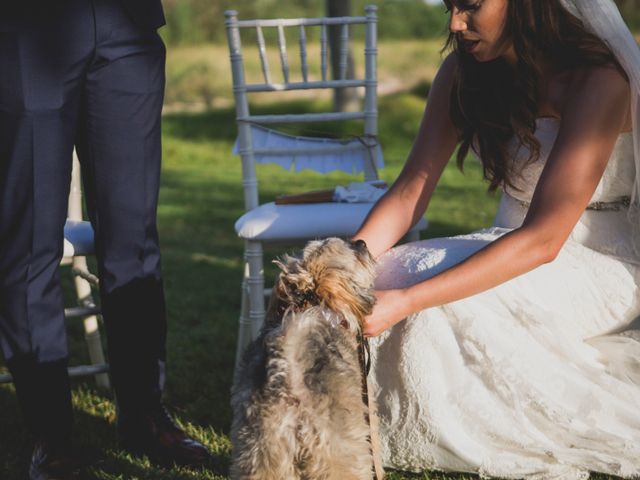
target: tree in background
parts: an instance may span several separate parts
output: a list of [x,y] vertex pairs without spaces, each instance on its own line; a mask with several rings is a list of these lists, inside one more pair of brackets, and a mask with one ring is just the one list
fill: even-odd
[[[378,37],[380,43],[409,40],[415,43],[434,37],[443,45],[447,32],[447,15],[443,4],[430,4],[421,0],[167,0],[163,1],[168,26],[159,30],[169,48],[212,43],[222,46],[226,44],[225,10],[237,10],[240,19],[265,18],[317,17],[329,14],[340,15],[346,14],[363,15],[367,4],[375,4],[378,8]],[[220,49],[180,49],[174,52],[182,57],[181,61],[172,61],[167,70],[168,82],[172,85],[167,91],[167,102],[172,103],[200,103],[213,107],[221,86],[228,78],[229,57]],[[615,0],[628,24],[636,34],[640,34],[640,0]],[[320,38],[320,29],[311,27],[307,32],[307,40],[317,51]],[[277,32],[266,28],[263,35],[270,46],[277,42]],[[355,45],[364,41],[364,28],[354,28],[352,33]],[[245,45],[255,47],[255,32],[250,31],[242,38]],[[331,70],[335,72],[340,70],[335,66],[338,61],[334,52]],[[290,44],[295,45],[297,40],[293,31]],[[354,62],[358,64],[364,60],[357,54]],[[340,105],[343,101],[337,97],[338,109],[347,108]],[[208,56],[210,51],[216,51],[215,57]],[[402,41],[397,48],[404,48]]]
[[[329,37],[331,64],[332,75],[334,79],[339,79],[340,75],[340,64],[341,28],[337,27],[329,27]],[[336,88],[334,91],[334,109],[337,111],[345,111],[351,109],[354,104],[357,104],[358,100],[357,92],[356,88]],[[327,16],[332,17],[351,16],[351,0],[326,0],[326,8]],[[354,78],[355,63],[352,50],[350,47],[347,54],[347,59],[346,78],[350,79]]]
[[[242,18],[312,17],[324,15],[329,11],[329,7],[341,9],[348,5],[350,13],[362,14],[366,4],[374,4],[378,6],[378,32],[380,40],[414,38],[412,39],[441,37],[446,35],[447,21],[443,6],[430,4],[420,0],[236,0],[163,0],[168,26],[160,31],[168,45],[182,45],[225,41],[224,11],[228,9],[237,10]],[[640,0],[615,0],[630,27],[636,31],[640,29]]]
[[640,0],[615,0],[621,12],[628,24],[632,29],[636,30],[640,29]]
[[[224,42],[226,37],[224,26],[224,10],[238,10],[240,18],[285,18],[322,16],[328,14],[329,8],[346,9],[352,14],[363,15],[366,4],[374,4],[378,6],[378,32],[380,40],[408,38],[432,38],[444,35],[447,22],[442,5],[430,5],[421,0],[228,0],[163,0],[167,24],[160,32],[168,45],[185,45],[214,42]],[[363,33],[355,30],[356,38],[362,39]]]

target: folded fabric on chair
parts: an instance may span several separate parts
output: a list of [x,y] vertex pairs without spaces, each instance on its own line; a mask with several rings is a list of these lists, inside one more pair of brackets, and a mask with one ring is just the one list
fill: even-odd
[[339,186],[335,188],[333,201],[348,203],[375,203],[383,196],[387,189],[386,187],[386,183],[382,181],[377,181],[375,182],[352,182],[346,187]]
[[[345,139],[319,138],[290,135],[257,125],[251,125],[254,154],[255,161],[260,164],[275,163],[287,170],[301,171],[305,169],[309,169],[322,173],[338,170],[353,174],[365,171],[365,163],[370,162],[369,141],[376,148],[375,165],[377,169],[385,167],[381,148],[377,140],[364,137]],[[232,151],[234,155],[239,155],[238,141],[236,141]]]

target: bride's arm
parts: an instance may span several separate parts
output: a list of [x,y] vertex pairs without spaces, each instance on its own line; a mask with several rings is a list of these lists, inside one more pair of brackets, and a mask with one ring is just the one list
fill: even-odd
[[386,194],[376,205],[354,237],[365,241],[372,254],[376,257],[394,245],[421,217],[426,209],[439,178],[457,143],[457,135],[449,114],[449,99],[456,61],[455,55],[449,55],[445,60],[434,80],[421,124],[408,159],[400,175]]
[[365,334],[374,336],[416,311],[461,299],[487,290],[546,263],[553,261],[587,206],[603,173],[617,138],[628,124],[630,98],[629,85],[619,72],[606,68],[598,68],[591,71],[571,87],[571,96],[565,105],[559,134],[536,188],[529,211],[522,226],[503,236],[459,264],[427,280],[405,289],[378,292],[378,302],[373,313],[366,321]]

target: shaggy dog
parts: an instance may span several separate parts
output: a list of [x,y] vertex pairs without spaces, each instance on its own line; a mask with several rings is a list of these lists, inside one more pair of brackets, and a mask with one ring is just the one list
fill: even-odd
[[263,328],[257,340],[250,345],[236,374],[232,391],[233,420],[231,430],[233,449],[231,478],[237,480],[350,480],[369,480],[374,476],[368,408],[363,390],[362,354],[358,355],[362,319],[372,311],[375,300],[373,285],[374,277],[374,262],[363,241],[347,242],[337,238],[308,242],[300,258],[286,256],[276,263],[282,270],[275,285]]

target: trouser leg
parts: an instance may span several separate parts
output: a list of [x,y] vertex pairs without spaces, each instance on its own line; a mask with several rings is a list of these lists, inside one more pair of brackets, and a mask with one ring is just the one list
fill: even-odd
[[95,0],[97,52],[88,74],[81,110],[80,128],[77,143],[90,215],[96,234],[96,247],[101,283],[102,310],[107,332],[110,369],[120,413],[133,415],[159,404],[163,386],[166,332],[166,321],[156,220],[161,155],[160,134],[160,117],[164,88],[164,45],[155,31],[144,31],[131,22],[119,3]]
[[73,418],[71,399],[71,395],[66,358],[57,361],[37,363],[30,358],[15,358],[7,363],[14,378],[16,393],[22,414],[30,433],[50,446],[65,451],[70,447]]
[[71,425],[71,403],[66,367],[67,350],[62,296],[59,283],[58,267],[62,254],[63,225],[65,220],[71,168],[71,157],[77,119],[79,94],[83,72],[82,68],[90,54],[90,41],[93,37],[91,23],[86,21],[91,10],[79,8],[84,2],[68,2],[78,4],[64,12],[53,8],[45,23],[34,22],[21,30],[0,35],[0,346],[15,381],[17,395],[27,422],[37,436],[67,436]]

